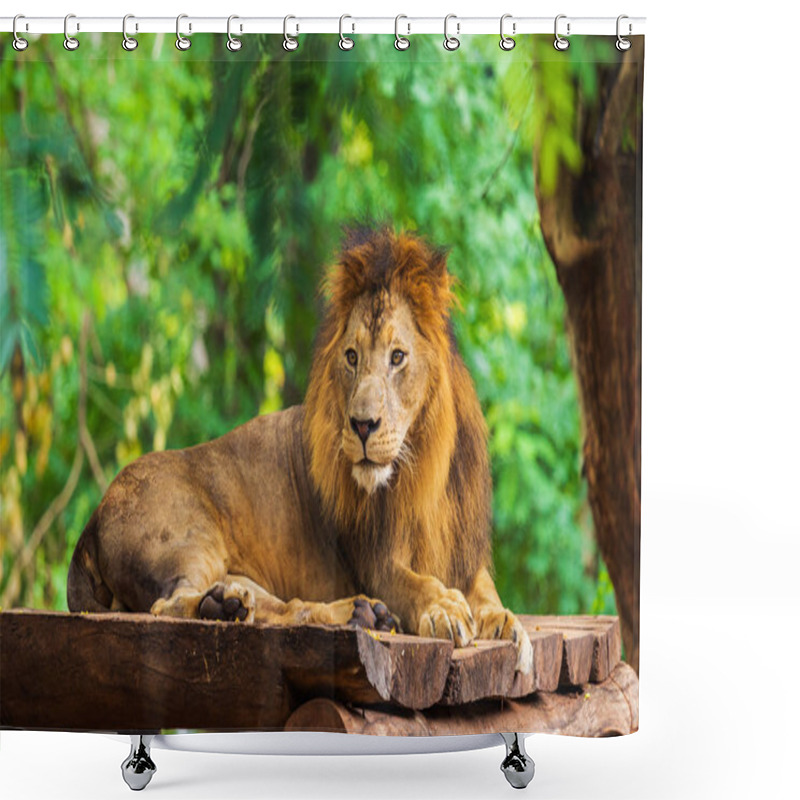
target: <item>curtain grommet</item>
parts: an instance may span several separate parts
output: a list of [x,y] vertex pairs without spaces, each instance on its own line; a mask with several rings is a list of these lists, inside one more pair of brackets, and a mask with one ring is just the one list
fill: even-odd
[[14,16],[12,26],[13,39],[12,44],[13,48],[18,52],[22,52],[28,48],[29,44],[28,40],[18,35],[17,30],[17,21],[20,19],[25,19],[25,15],[19,14]]
[[[188,38],[183,36],[180,31],[180,23],[183,18],[188,18],[188,14],[179,14],[176,20],[176,40],[175,45],[178,50],[185,51],[191,47],[191,40]],[[189,30],[191,33],[191,23],[189,26]]]
[[[76,18],[76,14],[67,14],[64,19],[64,40],[63,45],[66,50],[71,51],[77,50],[80,44],[79,40],[76,38],[69,35],[68,28],[69,20]],[[76,24],[76,32],[79,31],[79,24]]]
[[296,19],[295,15],[288,15],[284,18],[283,33],[284,38],[283,45],[284,50],[291,52],[295,51],[299,46],[298,38],[289,35],[287,27],[289,20]]
[[233,36],[231,30],[231,24],[234,19],[239,19],[238,15],[232,15],[228,17],[227,26],[227,38],[226,47],[231,52],[237,52],[242,49],[243,45],[242,40]]
[[[500,38],[499,47],[506,52],[514,49],[516,42],[512,37],[504,35],[504,24],[506,19],[511,19],[513,18],[511,14],[503,14],[500,20]],[[515,23],[512,23],[512,33],[515,32]]]
[[[560,14],[555,17],[554,31],[555,35],[554,46],[557,51],[566,51],[569,47],[569,40],[561,36],[558,31],[559,19],[567,19],[567,15]],[[570,36],[570,23],[567,21],[567,36]]]
[[123,38],[121,44],[122,48],[127,51],[130,52],[134,50],[138,47],[138,39],[129,36],[127,32],[127,20],[136,18],[131,14],[127,14],[123,17],[122,26],[122,32]]
[[410,46],[410,39],[399,35],[399,23],[400,19],[407,19],[407,15],[402,14],[395,17],[395,38],[394,47],[399,51],[406,51]]
[[[617,40],[615,44],[616,48],[621,52],[627,51],[631,46],[632,44],[630,40],[622,36],[620,30],[622,19],[629,19],[628,15],[621,15],[617,18],[616,31]],[[629,22],[628,29],[628,35],[631,34],[632,27]]]
[[[340,17],[339,24],[339,40],[338,45],[341,50],[346,51],[352,50],[355,44],[354,39],[345,36],[343,30],[343,24],[345,19],[352,19],[351,15],[345,14]],[[353,27],[353,32],[354,30],[354,24]]]
[[[447,14],[444,20],[444,34],[443,47],[450,52],[457,50],[460,46],[460,41],[457,36],[450,36],[448,33],[448,24],[450,19],[457,19],[456,14]],[[460,23],[457,22],[456,27],[456,33],[460,33]]]

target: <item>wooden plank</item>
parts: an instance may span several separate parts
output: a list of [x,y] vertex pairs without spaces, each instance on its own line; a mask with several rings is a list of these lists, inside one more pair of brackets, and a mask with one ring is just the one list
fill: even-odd
[[486,700],[459,706],[437,706],[422,712],[387,707],[354,709],[337,702],[320,698],[312,700],[295,710],[285,725],[287,731],[322,731],[376,735],[403,735],[408,736],[453,735],[516,731],[563,734],[587,737],[604,737],[632,733],[638,729],[638,680],[632,668],[620,662],[606,681],[551,693],[538,692],[519,700]]
[[107,730],[179,728],[279,730],[293,708],[310,694],[334,697],[356,703],[389,702],[412,708],[430,706],[441,697],[449,671],[453,645],[448,641],[371,632],[360,629],[314,626],[292,628],[152,617],[147,614],[67,614],[11,610],[0,615],[0,726],[68,730]]
[[567,630],[562,633],[563,643],[563,656],[561,672],[559,680],[559,686],[573,686],[588,682],[591,673],[592,661],[594,650],[594,636],[589,632]]
[[[586,681],[601,682],[607,678],[611,671],[621,659],[621,641],[618,617],[608,616],[543,616],[521,615],[518,617],[530,635],[534,632],[557,632],[562,634],[563,646],[563,661],[560,676],[560,685],[576,685]],[[587,673],[587,660],[589,664]]]
[[490,697],[504,697],[510,692],[515,679],[516,647],[511,641],[483,640],[475,640],[471,646],[454,649],[451,660],[449,672],[442,697],[439,702],[445,705],[456,705]]
[[408,708],[427,708],[441,699],[449,673],[453,649],[452,641],[369,630],[315,626],[300,626],[286,629],[281,652],[277,652],[287,680],[297,696],[327,696],[358,704],[389,702]]
[[18,612],[0,613],[0,726],[34,729],[112,731],[188,728],[281,729],[293,706],[290,691],[272,654],[279,634],[248,625],[178,620],[157,620],[147,614],[81,615]]
[[476,646],[454,651],[451,641],[330,626],[281,627],[152,617],[146,614],[63,614],[20,610],[0,613],[0,726],[74,730],[111,730],[179,728],[280,730],[291,712],[300,704],[316,696],[362,706],[388,704],[418,711],[437,704],[452,707],[495,697],[518,698],[607,678],[620,659],[619,625],[615,618],[520,616],[533,643],[534,673],[526,676],[514,672],[515,650],[510,642],[478,641]]
[[607,625],[603,636],[598,636],[596,643],[597,658],[593,659],[592,672],[589,679],[593,682],[601,682],[612,672],[614,668],[621,660],[621,635],[619,619],[615,617],[609,617]]

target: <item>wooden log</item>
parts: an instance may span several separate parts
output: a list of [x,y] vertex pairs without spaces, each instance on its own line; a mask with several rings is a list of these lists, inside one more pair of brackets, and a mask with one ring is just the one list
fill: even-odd
[[530,677],[516,673],[514,686],[507,696],[511,698],[523,697],[535,691],[553,692],[558,688],[563,657],[563,644],[560,632],[552,631],[537,630],[523,621],[530,639],[533,649],[533,672]]
[[613,668],[621,659],[621,640],[619,618],[612,616],[599,616],[579,615],[577,616],[566,616],[534,617],[538,624],[546,629],[589,632],[594,636],[594,641],[590,682],[601,682],[607,678]]
[[370,704],[388,702],[408,708],[427,708],[441,699],[449,673],[453,649],[452,641],[361,629],[331,628],[316,626],[286,627],[282,653],[278,651],[286,678],[297,696],[327,696],[358,704]]
[[[563,654],[559,685],[578,685],[587,681],[601,682],[607,678],[621,658],[621,638],[618,618],[610,616],[541,616],[519,615],[519,619],[531,637],[545,632],[562,634]],[[536,686],[541,690],[547,690],[542,687]]]
[[359,629],[313,626],[290,628],[153,617],[147,614],[68,614],[16,611],[0,613],[0,726],[71,730],[109,730],[179,728],[279,730],[294,707],[309,695],[322,695],[358,703],[390,702],[407,707],[427,707],[438,701],[444,691],[453,647],[449,641],[376,633]]
[[376,735],[397,735],[412,736],[481,734],[513,731],[563,734],[586,737],[604,737],[632,733],[638,729],[638,679],[630,666],[621,662],[616,666],[607,680],[600,684],[591,684],[555,693],[536,693],[520,700],[485,700],[460,706],[436,706],[423,712],[383,707],[353,708],[329,699],[314,699],[296,709],[286,723],[286,731],[322,731]]
[[516,646],[509,641],[476,640],[468,647],[458,648],[453,651],[448,675],[443,694],[439,702],[445,705],[456,705],[491,697],[504,697],[510,692],[515,678]]
[[588,682],[591,673],[592,661],[594,649],[594,638],[591,633],[579,631],[563,631],[562,635],[563,641],[563,656],[561,672],[559,680],[559,686],[573,686]]
[[521,617],[532,640],[535,670],[527,677],[515,672],[516,651],[510,642],[478,641],[476,646],[454,651],[450,641],[329,626],[281,627],[160,618],[145,614],[64,614],[15,610],[0,615],[0,726],[48,729],[113,730],[179,728],[279,730],[296,706],[316,696],[366,706],[384,704],[418,710],[437,705],[453,707],[492,697],[518,698],[604,677],[619,659],[619,626],[614,618]]
[[167,728],[281,729],[294,704],[277,661],[270,656],[275,652],[276,634],[248,625],[154,618],[144,614],[58,614],[27,612],[3,612],[0,617],[0,725],[14,728],[105,731],[156,730]]

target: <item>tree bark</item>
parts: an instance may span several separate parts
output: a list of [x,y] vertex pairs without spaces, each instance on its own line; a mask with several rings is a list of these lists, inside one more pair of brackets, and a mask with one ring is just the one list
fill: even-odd
[[639,630],[641,359],[641,210],[643,37],[632,37],[633,47],[614,63],[596,63],[599,91],[591,105],[578,101],[577,134],[585,158],[576,173],[562,163],[553,192],[544,195],[539,184],[539,152],[533,154],[542,232],[566,300],[568,333],[580,392],[584,427],[584,468],[598,544],[614,586],[627,660],[638,672]]

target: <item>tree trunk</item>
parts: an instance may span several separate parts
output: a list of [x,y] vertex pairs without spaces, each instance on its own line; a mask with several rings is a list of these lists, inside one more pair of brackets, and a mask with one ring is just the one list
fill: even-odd
[[632,37],[633,47],[614,63],[596,63],[599,90],[592,105],[581,105],[576,114],[578,139],[585,158],[575,173],[562,163],[553,193],[543,194],[539,185],[539,152],[534,157],[542,232],[566,300],[568,331],[581,398],[584,428],[584,467],[598,544],[614,585],[627,661],[638,671],[640,526],[641,330],[641,209],[643,37]]

